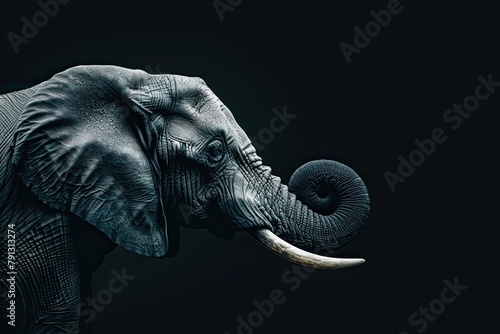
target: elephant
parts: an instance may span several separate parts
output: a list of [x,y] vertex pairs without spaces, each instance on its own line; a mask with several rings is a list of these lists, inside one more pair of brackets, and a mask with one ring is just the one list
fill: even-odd
[[[178,250],[180,228],[206,228],[217,235],[230,239],[236,232],[247,231],[266,248],[291,261],[314,268],[346,268],[361,264],[364,259],[332,258],[332,252],[348,244],[360,234],[369,216],[370,202],[366,187],[360,177],[346,165],[332,160],[317,160],[306,163],[293,174],[287,187],[263,162],[250,140],[228,109],[202,79],[174,74],[153,74],[112,65],[87,65],[72,67],[35,86],[0,96],[0,230],[2,237],[1,310],[16,308],[14,312],[8,311],[9,328],[25,333],[91,332],[91,326],[81,321],[80,301],[91,294],[91,277],[106,255],[117,246],[143,256],[161,258],[174,256]],[[177,212],[180,205],[189,212],[189,219],[182,219]]]

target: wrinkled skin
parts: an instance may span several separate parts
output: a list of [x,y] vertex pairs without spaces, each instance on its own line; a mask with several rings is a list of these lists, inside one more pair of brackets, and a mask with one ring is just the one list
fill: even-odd
[[[138,254],[155,257],[172,256],[177,251],[179,226],[204,228],[229,239],[236,230],[247,230],[268,248],[295,262],[322,268],[348,267],[363,262],[351,259],[338,259],[315,255],[328,254],[352,241],[362,230],[369,213],[368,194],[361,179],[349,168],[339,163],[323,160],[306,164],[293,175],[288,188],[263,165],[249,139],[225,106],[201,79],[172,75],[150,75],[142,71],[110,66],[78,66],[65,71],[34,87],[0,96],[0,219],[2,236],[7,235],[8,224],[15,224],[16,242],[16,281],[17,329],[25,333],[48,333],[73,332],[79,327],[84,332],[90,332],[89,324],[80,320],[79,302],[90,295],[91,274],[101,263],[104,255],[118,245]],[[6,267],[1,266],[1,310],[7,307]],[[2,258],[7,258],[7,246],[3,243]]]

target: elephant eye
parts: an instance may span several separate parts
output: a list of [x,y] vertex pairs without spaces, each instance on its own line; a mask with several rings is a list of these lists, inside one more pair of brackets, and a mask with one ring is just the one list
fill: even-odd
[[211,163],[216,163],[222,160],[226,152],[226,150],[224,144],[219,139],[212,141],[206,148],[206,154]]

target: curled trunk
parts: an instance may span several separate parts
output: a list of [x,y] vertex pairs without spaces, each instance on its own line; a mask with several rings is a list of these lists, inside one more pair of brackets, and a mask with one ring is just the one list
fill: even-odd
[[368,217],[370,208],[368,193],[364,184],[357,174],[348,167],[334,161],[320,160],[308,163],[297,170],[292,177],[289,186],[289,191],[286,186],[280,185],[275,198],[274,215],[278,218],[273,222],[274,230],[274,235],[263,232],[253,232],[253,235],[267,247],[290,260],[304,265],[321,268],[343,268],[363,263],[363,259],[338,259],[317,255],[321,254],[329,254],[349,243],[358,236],[365,224]]

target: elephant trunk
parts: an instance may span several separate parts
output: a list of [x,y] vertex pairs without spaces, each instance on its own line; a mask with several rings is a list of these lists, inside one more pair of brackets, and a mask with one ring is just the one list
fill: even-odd
[[304,165],[295,172],[290,181],[289,188],[280,184],[274,201],[275,205],[274,214],[277,219],[273,222],[274,232],[263,230],[252,231],[253,236],[267,247],[290,260],[304,265],[319,268],[344,268],[364,263],[363,259],[339,259],[320,255],[328,254],[352,241],[363,229],[369,214],[369,197],[365,186],[357,174],[348,167],[335,161],[319,160]]

